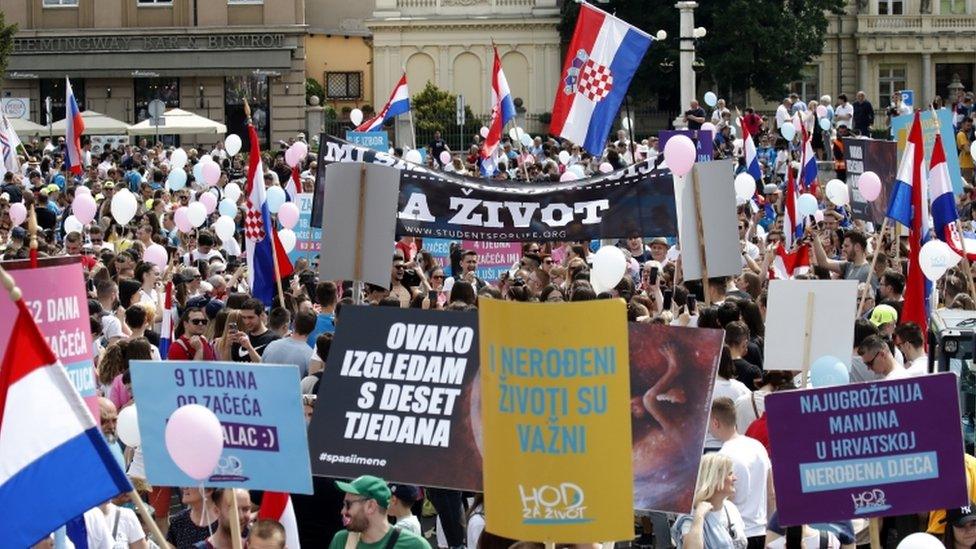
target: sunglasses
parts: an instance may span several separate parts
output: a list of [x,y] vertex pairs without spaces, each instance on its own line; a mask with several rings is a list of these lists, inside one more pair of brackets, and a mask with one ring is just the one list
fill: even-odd
[[865,365],[869,368],[872,368],[874,363],[877,359],[880,354],[880,351],[874,355],[871,360],[864,360]]
[[394,269],[398,270],[402,270],[405,269],[405,266],[401,265],[396,265],[395,264]]
[[202,326],[208,324],[208,319],[191,319],[190,321],[192,325]]
[[445,279],[445,275],[432,275],[431,278],[434,279]]
[[343,507],[345,510],[349,510],[352,506],[353,504],[361,502],[367,501],[371,498],[362,498],[360,499],[344,500],[343,503]]

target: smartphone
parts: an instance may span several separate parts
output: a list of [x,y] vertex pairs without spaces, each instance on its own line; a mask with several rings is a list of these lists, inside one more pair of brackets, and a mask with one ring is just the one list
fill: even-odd
[[648,283],[652,286],[656,284],[659,270],[660,269],[656,266],[650,268],[648,279]]
[[662,292],[663,296],[663,310],[670,310],[672,306],[673,296],[673,290],[667,289]]
[[228,328],[229,332],[231,335],[235,335],[238,331],[238,327],[236,322],[232,322],[228,324]]
[[433,290],[432,290],[428,292],[428,299],[432,305],[437,303],[438,293],[437,291]]
[[695,315],[697,311],[696,310],[696,299],[694,295],[688,295],[686,303],[687,309],[689,315]]

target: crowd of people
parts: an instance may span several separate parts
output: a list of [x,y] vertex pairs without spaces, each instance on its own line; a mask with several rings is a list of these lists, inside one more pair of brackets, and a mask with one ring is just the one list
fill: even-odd
[[[244,186],[245,156],[227,154],[219,143],[207,152],[222,170],[218,182],[209,186],[191,175],[206,149],[187,149],[188,185],[176,191],[166,186],[173,149],[141,142],[94,154],[86,147],[84,173],[72,176],[64,167],[63,143],[33,142],[24,147],[21,172],[7,171],[0,189],[0,242],[3,260],[26,259],[33,241],[40,257],[79,256],[85,272],[104,435],[164,527],[172,547],[230,547],[230,506],[237,506],[249,548],[284,547],[284,532],[275,521],[252,519],[261,494],[244,491],[148,486],[139,448],[124,448],[114,430],[118,411],[133,404],[128,364],[133,360],[189,360],[289,364],[299,367],[305,409],[310,418],[341,310],[360,301],[369,306],[467,311],[485,299],[542,302],[624,299],[629,321],[725,330],[725,339],[692,513],[671,518],[672,531],[651,530],[643,517],[635,517],[638,544],[661,543],[662,538],[686,548],[801,547],[849,547],[866,542],[867,524],[843,523],[787,529],[777,523],[763,398],[771,392],[797,388],[793,373],[765,370],[763,356],[767,287],[778,244],[783,241],[783,173],[795,167],[776,153],[791,145],[772,132],[798,112],[816,113],[819,106],[830,105],[831,129],[812,124],[818,155],[829,155],[833,135],[867,134],[875,122],[872,107],[860,92],[851,104],[844,95],[806,104],[787,98],[770,120],[748,108],[739,122],[721,101],[709,116],[696,102],[687,117],[690,128],[713,122],[718,155],[741,156],[732,128],[748,125],[767,169],[756,187],[768,208],[746,203],[737,209],[742,272],[737,276],[685,281],[677,239],[635,234],[604,242],[524,242],[519,260],[496,281],[480,276],[478,252],[455,246],[446,260],[436,258],[419,238],[403,237],[391,245],[390,285],[367,285],[358,297],[350,281],[321,280],[309,260],[298,260],[273,308],[250,296],[243,253],[244,195],[237,200],[235,237],[223,241],[207,225],[185,232],[176,227],[174,211],[210,191],[223,198],[230,182]],[[852,382],[900,378],[930,373],[920,326],[899,322],[908,258],[904,242],[886,236],[818,195],[824,221],[808,224],[803,245],[811,246],[812,269],[798,278],[856,280],[868,290],[857,311],[850,377]],[[437,513],[436,545],[452,549],[464,546],[507,547],[515,543],[484,532],[485,514],[480,495],[401,485],[366,476],[347,483],[315,478],[315,495],[294,497],[299,528],[306,547],[352,547],[414,549],[428,545],[418,517]],[[529,146],[505,137],[497,178],[557,181],[577,164],[585,177],[645,160],[660,163],[655,136],[634,142],[622,131],[599,158],[568,142],[536,136]],[[919,530],[944,535],[949,548],[976,545],[976,513],[967,509],[887,521],[882,534],[886,544]],[[153,546],[125,495],[85,514],[90,532],[107,532],[117,548]],[[596,292],[589,280],[592,256],[601,245],[618,246],[626,256],[627,272],[611,291]],[[939,283],[940,303],[953,308],[975,310],[964,261]],[[444,145],[438,134],[426,154],[431,167],[474,176],[478,169],[478,144],[440,167]],[[78,231],[66,225],[78,187],[86,186],[99,205],[95,220]],[[164,357],[159,350],[165,288],[170,282],[178,315],[175,337]],[[282,149],[264,154],[265,185],[281,186],[293,176]],[[128,188],[139,202],[135,218],[121,225],[112,214],[111,199],[120,188]],[[20,202],[36,216],[37,232],[30,232],[30,221],[14,226],[10,206]],[[165,245],[170,261],[164,269],[143,257],[151,244]],[[317,167],[312,155],[301,160],[300,181],[311,192]],[[968,185],[957,206],[965,221],[971,222],[974,189]],[[967,456],[968,494],[976,500],[976,460]]]

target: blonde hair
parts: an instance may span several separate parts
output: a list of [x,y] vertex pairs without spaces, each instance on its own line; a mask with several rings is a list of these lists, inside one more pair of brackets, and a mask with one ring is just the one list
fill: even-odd
[[235,309],[229,312],[226,319],[223,332],[219,340],[215,346],[215,350],[218,360],[230,360],[230,351],[232,342],[229,340],[230,326],[232,323],[239,326],[241,317],[241,312]]
[[700,465],[697,485],[694,496],[693,508],[703,501],[711,499],[724,483],[726,478],[733,469],[733,463],[730,457],[717,453],[710,453],[703,456]]

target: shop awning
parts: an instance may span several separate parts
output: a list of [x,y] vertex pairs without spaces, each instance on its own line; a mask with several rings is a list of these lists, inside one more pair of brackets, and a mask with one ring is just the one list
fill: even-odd
[[24,136],[47,135],[48,131],[47,127],[33,122],[27,119],[19,118],[12,119],[8,119],[11,126],[18,135],[20,137]]
[[164,112],[164,124],[157,129],[148,119],[129,127],[128,135],[181,135],[206,134],[223,135],[228,131],[225,125],[194,113],[180,109],[176,108]]
[[[81,113],[85,126],[84,135],[125,135],[129,125],[122,121],[115,119],[94,111],[86,110]],[[52,128],[53,135],[65,135],[66,131],[66,118],[53,123]]]

